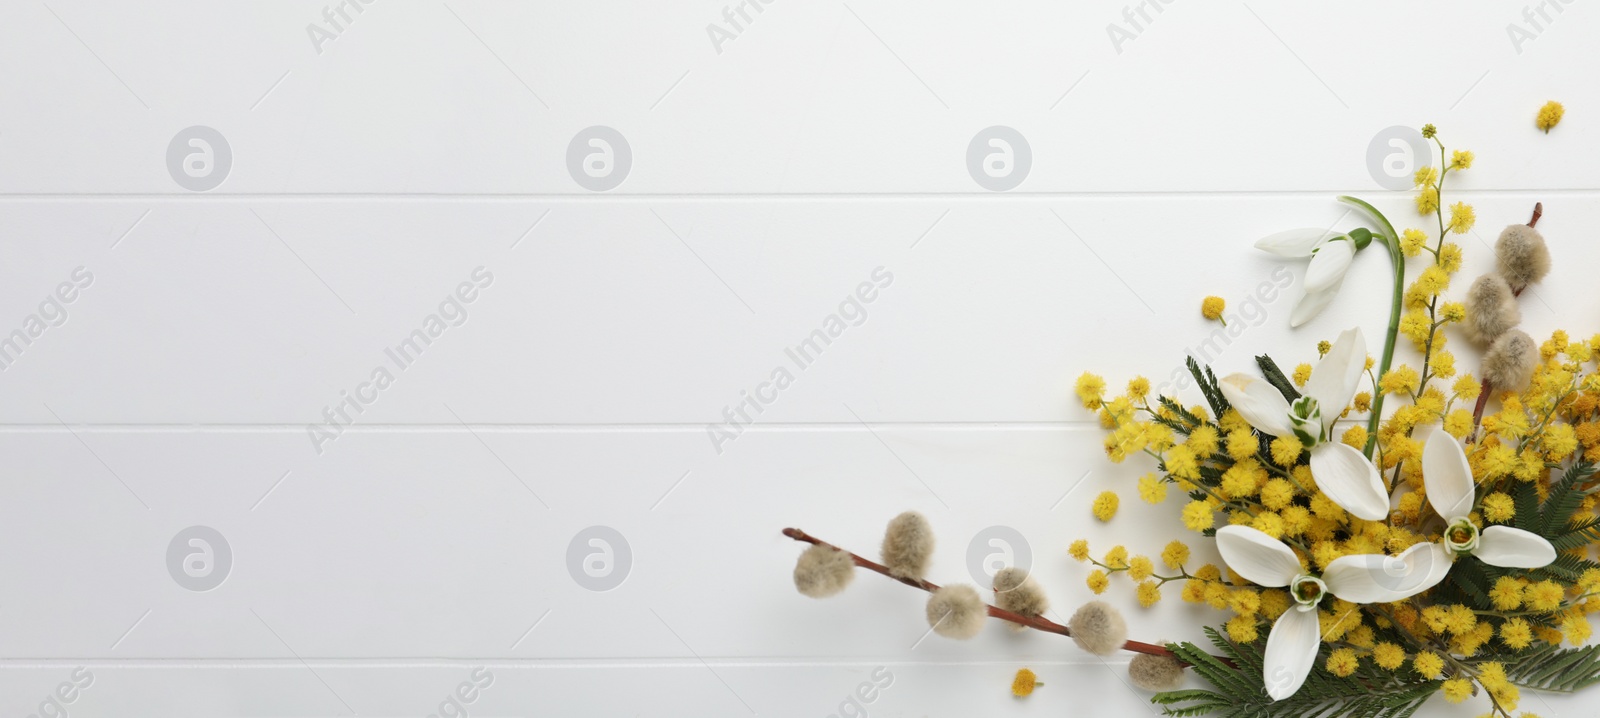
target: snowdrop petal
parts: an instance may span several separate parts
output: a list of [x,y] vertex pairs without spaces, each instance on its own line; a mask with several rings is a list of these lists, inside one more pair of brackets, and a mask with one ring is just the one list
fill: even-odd
[[1276,701],[1290,697],[1298,691],[1314,664],[1321,641],[1318,612],[1314,610],[1300,610],[1296,607],[1285,611],[1273,625],[1267,641],[1264,657],[1264,683],[1271,698]]
[[1377,469],[1361,452],[1350,446],[1337,442],[1323,442],[1310,451],[1310,468],[1316,484],[1329,499],[1356,517],[1372,521],[1382,520],[1388,515],[1390,506],[1388,495]]
[[1255,244],[1256,248],[1284,258],[1303,258],[1311,256],[1313,250],[1320,244],[1341,234],[1323,229],[1306,228],[1282,231],[1260,239]]
[[1453,436],[1441,430],[1436,430],[1425,443],[1422,459],[1423,476],[1428,500],[1441,517],[1448,521],[1468,516],[1475,499],[1475,486],[1467,456],[1462,447]]
[[1303,286],[1308,293],[1323,291],[1340,283],[1352,263],[1356,252],[1353,241],[1340,240],[1327,242],[1318,247],[1311,259],[1306,272]]
[[1291,327],[1299,327],[1319,315],[1333,300],[1342,284],[1342,279],[1332,287],[1319,292],[1308,292],[1303,295],[1291,312],[1290,323]]
[[1556,551],[1549,541],[1529,531],[1503,526],[1491,526],[1480,531],[1480,545],[1471,553],[1484,562],[1498,567],[1532,569],[1547,566],[1557,558]]
[[1232,525],[1216,530],[1216,544],[1224,562],[1236,573],[1253,583],[1266,587],[1285,587],[1298,575],[1302,573],[1302,567],[1297,557],[1289,547],[1280,541],[1256,529],[1240,525]]
[[1341,333],[1328,352],[1318,364],[1305,386],[1305,394],[1316,399],[1320,407],[1324,431],[1330,428],[1353,398],[1365,369],[1367,349],[1363,333],[1359,328],[1352,328]]
[[1289,418],[1290,405],[1280,392],[1265,381],[1244,374],[1236,373],[1224,377],[1219,383],[1221,391],[1230,404],[1253,427],[1271,436],[1293,436],[1293,426]]
[[1346,555],[1336,559],[1328,565],[1322,576],[1330,592],[1341,599],[1359,604],[1386,603],[1405,599],[1427,590],[1443,580],[1451,562],[1449,553],[1437,543],[1418,543],[1397,556],[1378,554]]

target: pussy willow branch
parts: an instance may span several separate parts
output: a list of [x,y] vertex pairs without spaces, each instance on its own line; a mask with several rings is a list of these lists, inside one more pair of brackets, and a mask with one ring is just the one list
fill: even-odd
[[[887,567],[812,536],[797,528],[784,528],[783,534],[797,541],[829,547],[848,554],[857,566],[876,572],[909,586],[930,592],[940,590],[940,586],[929,581],[893,576]],[[1070,628],[1041,617],[1024,615],[986,604],[988,615],[1040,631],[1067,636],[1072,636]],[[1130,640],[1124,643],[1122,648],[1128,651],[1145,654],[1173,658],[1185,666],[1190,665],[1176,657],[1169,649],[1159,645]],[[1233,665],[1231,660],[1218,656],[1218,660]]]
[[[1473,430],[1469,434],[1469,440],[1475,439],[1482,419],[1492,387],[1488,379],[1484,378],[1481,383],[1480,393],[1475,406],[1473,418]],[[1536,202],[1531,218],[1527,223],[1527,227],[1534,228],[1542,215],[1542,202]],[[1518,297],[1525,290],[1526,286],[1513,288],[1513,296]]]

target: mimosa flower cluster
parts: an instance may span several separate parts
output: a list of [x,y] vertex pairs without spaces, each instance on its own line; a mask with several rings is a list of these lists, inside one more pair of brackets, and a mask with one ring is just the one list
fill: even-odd
[[[1591,548],[1600,538],[1600,377],[1596,363],[1600,334],[1582,340],[1560,330],[1537,342],[1519,328],[1518,294],[1551,270],[1550,250],[1531,222],[1507,226],[1496,245],[1496,271],[1452,291],[1464,250],[1448,238],[1471,231],[1479,218],[1472,205],[1445,200],[1447,178],[1472,168],[1474,153],[1447,149],[1430,124],[1422,132],[1438,148],[1438,163],[1416,172],[1414,206],[1433,231],[1396,228],[1371,205],[1348,197],[1375,225],[1348,231],[1293,230],[1268,236],[1257,247],[1283,257],[1309,257],[1305,290],[1290,323],[1304,324],[1330,304],[1361,249],[1386,249],[1394,268],[1393,300],[1382,354],[1371,357],[1361,327],[1317,343],[1314,358],[1285,373],[1271,357],[1258,357],[1256,371],[1225,374],[1189,363],[1205,403],[1149,395],[1149,381],[1136,377],[1115,393],[1100,376],[1085,373],[1076,384],[1078,399],[1105,427],[1104,452],[1115,463],[1143,456],[1155,469],[1138,479],[1134,492],[1147,503],[1177,503],[1172,518],[1216,545],[1224,565],[1189,566],[1189,545],[1172,541],[1153,559],[1116,545],[1099,554],[1081,539],[1068,548],[1071,557],[1091,564],[1085,583],[1098,595],[1125,574],[1139,606],[1152,607],[1170,582],[1181,585],[1180,598],[1227,614],[1212,641],[1226,656],[1214,658],[1190,643],[1168,646],[1212,687],[1156,694],[1169,713],[1286,716],[1316,713],[1405,716],[1437,692],[1452,703],[1480,696],[1489,715],[1512,716],[1527,690],[1573,691],[1600,681],[1600,650],[1590,644],[1589,614],[1600,610],[1600,567]],[[1460,334],[1485,351],[1480,378],[1462,369],[1449,345]],[[1091,513],[1104,522],[1116,512],[1115,491],[1095,498]],[[1403,337],[1414,362],[1395,362],[1396,345]]]

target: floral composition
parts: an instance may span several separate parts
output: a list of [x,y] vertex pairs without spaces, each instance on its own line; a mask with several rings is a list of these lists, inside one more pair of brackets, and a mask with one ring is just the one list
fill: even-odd
[[[1206,403],[1187,407],[1173,397],[1151,397],[1142,378],[1115,396],[1094,373],[1079,378],[1078,396],[1107,429],[1106,452],[1117,463],[1143,454],[1157,469],[1139,480],[1139,497],[1160,504],[1174,486],[1186,500],[1178,515],[1185,527],[1214,540],[1223,564],[1187,569],[1181,560],[1168,560],[1173,577],[1132,570],[1143,559],[1118,546],[1097,560],[1082,542],[1071,553],[1094,565],[1086,583],[1099,594],[1118,573],[1133,579],[1140,604],[1153,604],[1166,581],[1182,581],[1181,598],[1231,614],[1205,647],[1179,643],[1170,648],[1210,686],[1159,693],[1153,699],[1178,715],[1409,715],[1436,692],[1452,703],[1485,695],[1490,715],[1511,716],[1524,701],[1523,690],[1572,691],[1600,681],[1600,650],[1591,645],[1588,614],[1600,610],[1600,569],[1589,549],[1599,539],[1600,379],[1595,364],[1600,335],[1579,341],[1559,330],[1540,343],[1519,329],[1518,295],[1550,270],[1549,248],[1535,227],[1540,215],[1504,228],[1495,247],[1497,269],[1452,293],[1464,250],[1450,238],[1470,231],[1477,220],[1472,206],[1443,199],[1448,177],[1472,167],[1472,152],[1446,150],[1431,125],[1422,131],[1439,149],[1440,164],[1416,172],[1416,208],[1434,227],[1397,232],[1386,217],[1361,200],[1339,198],[1361,209],[1374,226],[1347,231],[1293,230],[1268,236],[1256,246],[1278,256],[1309,259],[1304,294],[1290,321],[1298,326],[1328,307],[1360,250],[1382,246],[1394,261],[1393,305],[1381,357],[1372,359],[1359,327],[1317,345],[1318,361],[1285,372],[1268,356],[1257,357],[1258,373],[1217,376],[1207,367],[1189,365]],[[1484,357],[1477,375],[1459,368],[1449,343],[1455,335],[1477,345]],[[1409,341],[1420,364],[1395,363],[1395,343]]]
[[[1490,716],[1512,717],[1534,691],[1573,692],[1600,681],[1600,645],[1590,645],[1590,614],[1600,610],[1600,567],[1590,550],[1600,539],[1600,333],[1583,340],[1560,330],[1539,341],[1522,330],[1519,297],[1551,270],[1550,248],[1536,227],[1544,207],[1505,227],[1494,244],[1494,270],[1467,283],[1457,281],[1465,250],[1452,239],[1472,231],[1478,218],[1472,205],[1444,199],[1448,179],[1473,167],[1474,153],[1447,149],[1431,124],[1421,132],[1438,149],[1438,161],[1415,172],[1415,208],[1425,227],[1398,230],[1376,207],[1342,196],[1367,222],[1365,228],[1285,230],[1258,241],[1258,249],[1305,266],[1305,282],[1289,323],[1299,327],[1322,313],[1346,287],[1346,271],[1369,249],[1388,256],[1393,271],[1392,298],[1379,353],[1371,356],[1364,328],[1354,327],[1303,348],[1309,360],[1286,371],[1270,355],[1257,357],[1252,371],[1225,374],[1186,360],[1203,402],[1152,394],[1150,380],[1132,376],[1119,392],[1093,372],[1077,379],[1077,399],[1105,428],[1104,449],[1111,462],[1146,462],[1151,468],[1129,490],[1144,502],[1172,505],[1172,520],[1215,546],[1221,565],[1194,560],[1189,543],[1174,540],[1144,556],[1118,544],[1096,552],[1085,539],[1072,542],[1066,554],[1087,565],[1084,580],[1094,594],[1107,594],[1124,577],[1140,610],[1153,609],[1174,586],[1183,600],[1222,612],[1205,645],[1130,641],[1128,622],[1109,599],[1080,606],[1064,626],[1044,618],[1050,604],[1038,582],[1020,568],[1001,569],[989,587],[934,584],[927,579],[934,534],[925,517],[910,511],[889,522],[878,563],[791,528],[784,534],[810,545],[794,568],[799,592],[818,598],[841,592],[861,567],[930,593],[925,614],[932,633],[958,640],[978,635],[987,619],[1066,636],[1095,655],[1133,652],[1128,676],[1170,715],[1404,717],[1438,694],[1449,703],[1472,701]],[[1119,490],[1094,496],[1087,513],[1115,527]],[[1474,345],[1478,369],[1458,365],[1454,342]],[[1031,694],[1036,676],[1023,670],[1011,687],[1016,696]],[[1201,304],[1204,318],[1221,319],[1222,300],[1210,296]]]

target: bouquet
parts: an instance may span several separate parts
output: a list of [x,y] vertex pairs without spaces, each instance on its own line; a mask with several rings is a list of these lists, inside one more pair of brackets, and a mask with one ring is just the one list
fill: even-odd
[[[1179,584],[1182,600],[1220,610],[1219,627],[1206,627],[1207,645],[1133,642],[1120,610],[1100,600],[1079,608],[1065,626],[1043,618],[1049,599],[1023,569],[1005,568],[994,575],[993,606],[971,585],[939,586],[926,578],[934,537],[926,519],[911,511],[890,521],[877,563],[790,528],[785,535],[810,544],[793,571],[799,592],[816,598],[838,593],[862,567],[931,593],[925,615],[934,633],[957,639],[976,636],[987,618],[1072,637],[1080,648],[1101,655],[1131,650],[1130,678],[1170,715],[1407,717],[1437,693],[1453,704],[1486,695],[1490,715],[1511,717],[1526,690],[1572,692],[1600,681],[1600,646],[1589,645],[1589,614],[1600,610],[1600,567],[1589,550],[1600,538],[1600,376],[1596,364],[1600,335],[1578,340],[1559,330],[1539,341],[1520,329],[1519,296],[1551,269],[1549,246],[1536,228],[1544,207],[1536,205],[1529,220],[1505,226],[1494,246],[1495,270],[1463,286],[1455,281],[1465,250],[1449,238],[1467,233],[1477,221],[1471,205],[1444,201],[1447,179],[1473,165],[1472,152],[1449,152],[1431,124],[1421,132],[1438,150],[1439,163],[1415,172],[1415,205],[1429,228],[1400,230],[1362,199],[1339,197],[1368,220],[1365,228],[1292,230],[1265,237],[1256,247],[1289,260],[1307,260],[1303,294],[1290,319],[1297,327],[1323,311],[1340,292],[1346,271],[1365,249],[1387,254],[1393,269],[1392,300],[1381,351],[1374,359],[1359,326],[1315,346],[1318,360],[1285,370],[1269,356],[1256,357],[1256,372],[1222,376],[1190,359],[1186,363],[1204,402],[1187,405],[1176,396],[1152,396],[1149,380],[1135,376],[1115,395],[1100,376],[1085,372],[1076,383],[1077,397],[1106,430],[1104,449],[1111,462],[1145,461],[1154,469],[1137,480],[1137,496],[1154,504],[1181,497],[1172,519],[1215,545],[1223,565],[1192,565],[1189,545],[1173,540],[1153,558],[1117,546],[1097,555],[1083,539],[1069,545],[1068,555],[1089,565],[1085,583],[1099,595],[1119,576],[1131,580],[1138,605],[1155,606],[1167,584]],[[1483,358],[1476,374],[1459,366],[1450,346],[1457,339],[1478,346]],[[1095,497],[1089,511],[1100,521],[1113,521],[1120,497],[1109,490]],[[1024,668],[1011,688],[1019,697],[1031,693],[1037,678]],[[1201,305],[1204,317],[1220,320],[1223,302],[1212,296]],[[1410,343],[1415,362],[1396,362],[1396,344]]]

